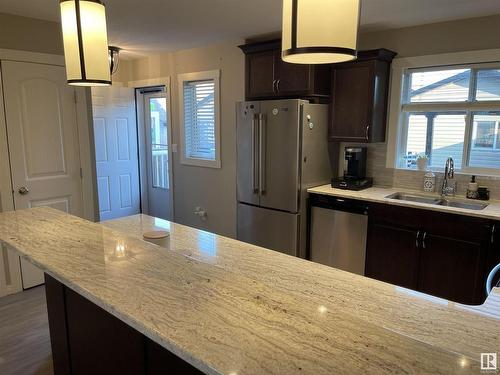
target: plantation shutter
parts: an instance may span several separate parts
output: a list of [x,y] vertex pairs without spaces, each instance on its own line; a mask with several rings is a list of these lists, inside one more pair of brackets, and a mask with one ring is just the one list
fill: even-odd
[[215,102],[214,98],[215,90],[215,84],[213,79],[209,80],[197,81],[185,81],[183,89],[184,105],[185,157],[190,158],[208,160],[216,160],[215,127]]

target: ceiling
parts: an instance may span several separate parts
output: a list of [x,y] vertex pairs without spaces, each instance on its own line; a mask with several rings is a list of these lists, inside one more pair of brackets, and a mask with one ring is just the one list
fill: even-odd
[[[245,38],[277,31],[281,28],[281,0],[105,0],[106,5],[110,44],[119,46],[128,51],[130,56],[139,56],[161,51],[170,51],[194,47],[223,40]],[[469,18],[495,14],[500,14],[500,0],[363,0],[361,23],[362,32],[410,26],[456,19]],[[0,0],[0,12],[19,15],[59,22],[59,0]]]

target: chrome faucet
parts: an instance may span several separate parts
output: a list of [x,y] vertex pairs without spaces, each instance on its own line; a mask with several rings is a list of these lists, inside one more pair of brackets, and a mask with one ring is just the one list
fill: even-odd
[[445,167],[444,178],[441,191],[441,195],[443,196],[454,195],[455,193],[456,187],[454,186],[449,186],[449,180],[454,178],[454,162],[452,157],[450,157],[446,160]]

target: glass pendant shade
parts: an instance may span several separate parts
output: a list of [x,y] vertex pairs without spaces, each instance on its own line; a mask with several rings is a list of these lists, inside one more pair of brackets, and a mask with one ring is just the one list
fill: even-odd
[[336,63],[356,59],[356,48],[360,9],[360,0],[283,0],[282,54],[282,58],[285,62],[303,64],[313,64]]
[[68,84],[72,85],[87,86],[105,86],[111,84],[105,11],[104,5],[99,0],[60,0],[60,6],[65,58]]

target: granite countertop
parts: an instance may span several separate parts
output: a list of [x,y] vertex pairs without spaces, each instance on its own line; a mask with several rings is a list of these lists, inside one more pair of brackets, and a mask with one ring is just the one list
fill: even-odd
[[358,191],[355,191],[333,188],[328,184],[308,189],[307,192],[315,194],[333,196],[343,198],[347,198],[372,202],[424,209],[435,211],[444,212],[476,217],[496,220],[500,220],[500,201],[491,200],[487,201],[473,200],[466,199],[465,197],[448,197],[446,199],[462,201],[466,203],[476,203],[488,204],[487,207],[481,210],[475,210],[438,205],[391,199],[385,197],[396,192],[403,192],[407,193],[438,198],[440,197],[435,193],[431,194],[420,191],[399,188],[377,187],[373,187]]
[[[210,374],[294,374],[425,373],[442,374],[479,373],[480,352],[500,352],[500,290],[496,287],[483,306],[465,306],[268,250],[217,235],[143,215],[97,224],[48,208],[38,208],[0,214],[0,240],[52,276],[204,372]],[[153,229],[169,230],[170,234],[166,249],[141,240],[142,232]]]

